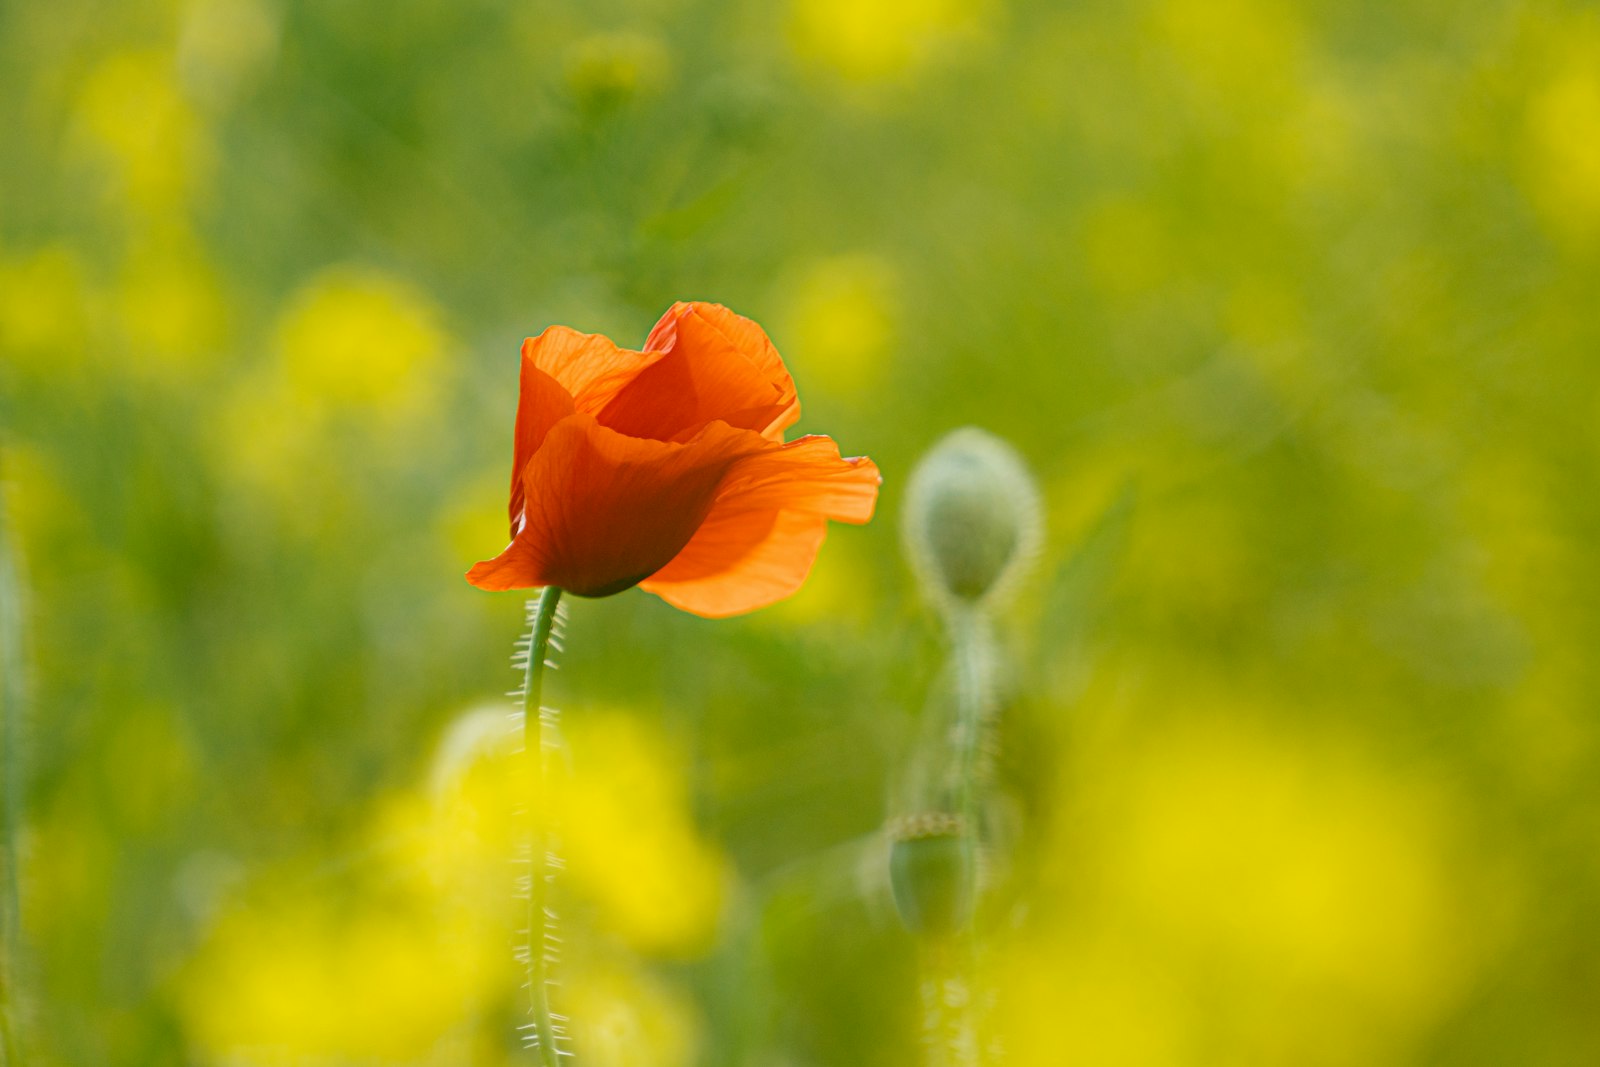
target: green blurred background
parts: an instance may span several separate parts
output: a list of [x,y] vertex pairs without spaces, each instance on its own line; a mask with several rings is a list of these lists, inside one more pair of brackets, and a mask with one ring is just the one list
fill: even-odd
[[1600,767],[1596,723],[1600,510],[1600,15],[1591,3],[1328,0],[721,0],[10,2],[0,9],[0,616],[4,677],[6,1064],[517,1064],[504,761],[491,756],[523,601],[468,588],[461,572],[500,548],[519,341],[555,322],[637,343],[674,299],[718,300],[764,324],[794,370],[810,430],[879,461],[886,483],[873,525],[835,528],[803,593],[766,613],[711,624],[641,593],[574,603],[557,694],[571,724],[569,1002],[585,1064],[902,1067],[919,1062],[918,952],[885,904],[877,837],[942,653],[897,545],[900,490],[917,454],[949,427],[977,422],[1018,445],[1048,501],[1048,548],[1008,620],[1020,695],[1006,708],[996,804],[1006,812],[979,991],[987,1031],[1016,1065],[1578,1065],[1600,1063]]

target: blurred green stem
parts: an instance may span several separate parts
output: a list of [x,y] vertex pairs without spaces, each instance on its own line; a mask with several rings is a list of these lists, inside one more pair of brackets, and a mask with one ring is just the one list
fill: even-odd
[[17,838],[20,830],[23,783],[22,747],[23,665],[21,632],[23,613],[21,582],[13,556],[4,488],[0,483],[0,1065],[21,1065],[18,992],[21,965],[20,899]]
[[552,883],[559,869],[550,820],[550,783],[554,770],[552,757],[560,742],[552,708],[548,724],[542,702],[543,677],[562,590],[552,586],[543,590],[533,610],[523,689],[523,704],[530,832],[527,977],[536,1047],[542,1067],[557,1067],[565,1054],[558,1044],[567,1037],[566,1028],[551,1007],[552,968],[559,944],[555,931],[556,915],[550,902]]
[[[951,605],[946,616],[954,676],[955,718],[951,735],[953,751],[949,773],[955,776],[948,793],[972,840],[981,841],[982,788],[987,771],[984,762],[984,747],[995,709],[994,652],[989,616],[976,604]],[[924,1040],[928,1067],[978,1067],[982,1060],[974,980],[976,937],[970,924],[948,941],[926,946],[923,962]]]
[[980,608],[963,605],[951,609],[947,619],[955,674],[955,721],[952,734],[954,782],[952,792],[958,813],[966,820],[970,832],[976,834],[979,826],[979,785],[983,773],[982,762],[983,741],[992,712],[993,696],[990,674],[990,652],[987,620]]

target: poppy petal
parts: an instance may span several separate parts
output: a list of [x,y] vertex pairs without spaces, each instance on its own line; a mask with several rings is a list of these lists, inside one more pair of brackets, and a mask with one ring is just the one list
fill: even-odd
[[574,414],[576,407],[574,397],[553,377],[538,367],[526,357],[526,348],[521,370],[520,396],[514,435],[514,457],[509,504],[511,536],[515,537],[522,523],[525,500],[523,472],[529,460],[541,447],[549,430],[565,417]]
[[479,563],[467,575],[469,582],[489,590],[555,585],[579,595],[602,596],[622,591],[652,574],[677,555],[701,525],[727,472],[741,459],[767,446],[760,436],[714,421],[688,442],[672,443],[629,437],[602,426],[590,415],[579,411],[555,424],[525,466],[522,482],[526,489],[525,522],[509,547],[496,559]]
[[795,592],[805,581],[825,536],[828,519],[864,524],[871,516],[881,479],[876,466],[866,459],[842,459],[830,438],[813,436],[742,459],[729,471],[703,524],[678,556],[640,585],[678,608],[707,617],[723,617],[762,608]]
[[680,609],[711,619],[746,613],[774,603],[796,592],[807,578],[827,531],[827,518],[802,512],[771,511],[767,512],[733,512],[708,517],[688,546],[663,570],[640,586]]
[[756,324],[714,304],[675,304],[653,329],[645,344],[648,351],[663,353],[661,359],[620,390],[599,416],[601,423],[630,436],[670,440],[692,432],[713,419],[760,433],[781,443],[783,431],[798,419],[799,406],[793,382],[766,334]]
[[781,442],[785,431],[796,423],[800,416],[800,406],[794,382],[778,352],[765,332],[757,323],[718,304],[703,302],[680,302],[673,305],[652,331],[646,343],[646,349],[664,350],[670,346],[670,337],[678,332],[680,323],[687,322],[691,342],[707,329],[717,332],[736,348],[778,391],[777,402],[783,409],[761,432],[771,439]]
[[603,335],[582,333],[563,326],[552,326],[536,337],[525,339],[522,351],[524,365],[530,362],[556,380],[574,399],[579,411],[598,413],[626,386],[664,357],[661,351],[635,351],[621,348]]
[[767,507],[811,511],[845,523],[862,524],[871,520],[882,478],[875,464],[864,457],[842,458],[835,442],[825,435],[807,435],[774,449],[770,448],[745,458],[735,465],[719,489],[718,502],[729,501],[749,509]]
[[551,326],[539,335],[525,339],[522,348],[520,397],[517,416],[509,512],[513,537],[520,525],[525,497],[521,476],[529,458],[535,453],[552,425],[575,411],[599,412],[627,384],[663,356],[658,352],[637,352],[621,348],[602,335],[582,333],[563,326]]
[[515,536],[498,557],[473,564],[466,576],[469,583],[482,589],[493,591],[538,587],[549,583],[541,576],[540,561],[532,545],[521,536]]

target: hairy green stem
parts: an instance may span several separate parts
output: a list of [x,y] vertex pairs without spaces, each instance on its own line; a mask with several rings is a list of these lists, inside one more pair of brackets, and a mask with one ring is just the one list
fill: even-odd
[[[951,737],[954,750],[950,773],[955,777],[948,794],[973,840],[981,840],[985,744],[996,709],[994,678],[994,651],[988,617],[978,605],[953,606],[946,617],[954,675],[955,719]],[[927,947],[923,961],[924,1043],[928,1067],[979,1067],[983,1059],[975,981],[977,944],[971,924],[948,942]]]
[[528,908],[527,913],[528,937],[527,978],[532,1016],[533,1041],[542,1067],[555,1067],[571,1054],[560,1046],[568,1037],[564,1019],[552,1010],[550,992],[555,980],[552,972],[559,944],[555,928],[556,914],[551,902],[552,887],[561,865],[556,855],[549,800],[559,735],[554,711],[542,707],[543,677],[562,590],[552,586],[543,590],[533,610],[522,694],[523,702],[530,839]]
[[957,811],[966,820],[970,832],[976,834],[979,827],[979,788],[982,775],[982,752],[984,739],[993,712],[993,692],[988,637],[984,617],[977,607],[964,607],[951,612],[948,621],[955,678],[955,719],[952,738],[955,751],[952,772],[955,778],[952,789]]
[[14,561],[3,484],[0,484],[0,765],[0,858],[0,1067],[22,1064],[18,995],[21,961],[20,900],[17,839],[20,831],[23,798],[22,723],[24,689],[21,629],[23,616],[21,580]]

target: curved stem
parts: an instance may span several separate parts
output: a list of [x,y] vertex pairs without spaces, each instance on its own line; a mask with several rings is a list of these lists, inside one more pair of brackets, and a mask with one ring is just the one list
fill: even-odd
[[553,882],[559,870],[549,812],[553,757],[560,743],[554,708],[547,711],[542,705],[542,681],[562,590],[552,586],[543,590],[533,611],[523,690],[523,701],[530,841],[527,979],[533,1023],[533,1041],[542,1067],[556,1067],[569,1054],[558,1045],[568,1036],[564,1022],[551,1008],[552,969],[559,943],[555,930],[556,914],[550,901]]

